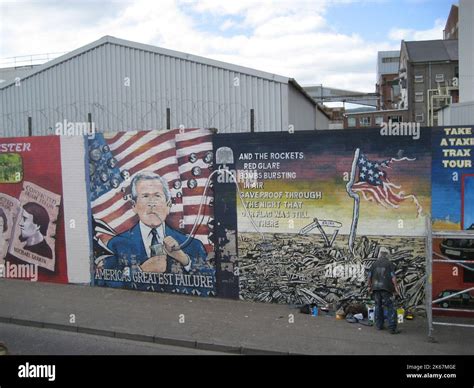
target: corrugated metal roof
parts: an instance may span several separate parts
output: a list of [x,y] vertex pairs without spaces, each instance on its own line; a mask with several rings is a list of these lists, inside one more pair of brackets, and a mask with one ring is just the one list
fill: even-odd
[[[37,67],[30,72],[23,75],[22,79],[24,80],[32,76],[87,52],[108,43],[129,48],[145,51],[174,58],[214,67],[228,70],[261,78],[283,83],[288,83],[289,78],[282,76],[250,68],[211,59],[194,55],[167,49],[159,47],[121,39],[111,36],[104,36],[98,40],[68,53]],[[1,90],[16,83],[13,81],[0,86]]]
[[27,65],[29,66],[23,66],[3,68],[0,68],[0,86],[4,86],[2,84],[6,85],[8,83],[14,82],[16,77],[20,77],[20,78],[27,74],[31,73],[35,66]]
[[[168,123],[173,129],[180,126],[218,128],[220,132],[245,132],[250,130],[251,109],[255,118],[254,131],[285,131],[293,124],[297,130],[313,130],[316,126],[300,127],[289,122],[289,106],[294,106],[292,98],[306,103],[305,108],[299,107],[298,114],[302,123],[314,122],[315,102],[293,79],[257,70],[156,47],[106,36],[94,42],[55,59],[36,68],[21,78],[21,84],[9,83],[0,87],[0,136],[27,135],[28,116],[32,118],[34,135],[52,134],[56,125],[64,120],[71,122],[85,122],[90,112],[93,121],[99,131],[117,131],[166,128]],[[299,95],[289,96],[289,86],[295,86]],[[128,80],[129,85],[124,85],[124,80]]]
[[418,41],[404,42],[406,46],[410,62],[427,62],[450,61],[459,61],[458,46],[458,39],[453,39],[451,40],[440,40]]

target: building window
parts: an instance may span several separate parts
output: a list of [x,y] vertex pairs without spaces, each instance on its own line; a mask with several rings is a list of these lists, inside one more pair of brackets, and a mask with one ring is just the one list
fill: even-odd
[[375,123],[377,126],[381,126],[383,123],[383,116],[376,116],[375,119]]
[[422,75],[415,75],[415,83],[423,83],[424,81],[424,76]]
[[393,123],[399,123],[403,122],[403,120],[402,116],[389,116],[389,121],[391,121]]
[[444,82],[445,78],[444,74],[436,74],[435,79],[436,82]]
[[400,91],[400,85],[398,84],[394,84],[396,85],[392,85],[392,93],[393,97],[397,97],[400,96],[401,92]]
[[364,116],[366,117],[361,117],[360,120],[360,125],[363,126],[370,126],[371,124],[371,117],[369,116]]
[[387,58],[382,58],[382,63],[397,63],[401,60],[400,59],[399,57],[385,57]]
[[415,92],[415,102],[423,102],[424,100],[424,93],[422,92]]
[[425,122],[424,121],[424,113],[417,113],[415,116],[415,121],[419,123]]
[[348,127],[355,127],[356,125],[356,118],[352,117],[349,117],[348,120]]

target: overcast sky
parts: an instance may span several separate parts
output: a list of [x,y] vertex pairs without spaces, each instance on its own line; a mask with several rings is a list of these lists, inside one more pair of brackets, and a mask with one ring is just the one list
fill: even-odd
[[208,57],[294,78],[302,85],[315,84],[370,92],[374,90],[377,51],[400,49],[400,39],[411,40],[442,39],[444,25],[454,0],[149,0],[127,1],[8,1],[0,0],[0,63],[6,63],[5,58],[41,53],[68,52],[107,35]]

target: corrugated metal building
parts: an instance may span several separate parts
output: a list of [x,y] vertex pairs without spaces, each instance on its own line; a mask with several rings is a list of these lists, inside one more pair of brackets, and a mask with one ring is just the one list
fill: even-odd
[[19,80],[0,84],[0,136],[19,136],[28,134],[28,117],[31,117],[32,135],[54,134],[57,123],[67,122],[86,122],[90,116],[98,131],[113,131],[186,127],[200,127],[217,128],[220,132],[287,131],[290,125],[296,130],[326,129],[329,124],[329,118],[306,92],[292,79],[256,70],[152,46],[106,36],[101,39],[37,67]]
[[18,77],[22,78],[27,75],[31,73],[33,69],[35,69],[36,65],[29,65],[25,66],[16,66],[10,67],[0,68],[0,87],[2,83],[6,82],[10,82],[14,81],[16,77]]

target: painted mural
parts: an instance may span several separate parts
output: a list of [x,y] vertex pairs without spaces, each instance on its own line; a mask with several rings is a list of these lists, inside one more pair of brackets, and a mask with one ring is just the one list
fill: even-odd
[[[223,171],[217,182],[233,191],[237,210],[236,225],[227,225],[224,235],[232,237],[238,230],[237,244],[233,251],[232,238],[227,238],[230,248],[224,254],[224,261],[238,261],[239,294],[242,299],[291,304],[339,304],[348,301],[368,299],[366,284],[366,272],[381,250],[388,250],[397,268],[397,273],[406,307],[423,304],[425,273],[425,216],[430,210],[430,132],[422,129],[420,136],[387,136],[374,129],[370,130],[286,134],[220,135],[215,138],[216,168]],[[227,200],[219,198],[216,190],[216,202]],[[220,214],[216,212],[216,218],[222,220]]]
[[29,279],[33,281],[49,281],[67,283],[67,267],[62,200],[62,179],[60,142],[58,137],[48,136],[49,137],[3,138],[0,143],[0,261],[3,277]]
[[[446,262],[433,262],[433,300],[474,287],[474,239],[458,238],[451,237],[445,238],[433,238],[433,259],[442,260]],[[433,307],[443,308],[447,311],[452,308],[474,310],[474,292],[468,291],[462,296],[447,300],[437,304]],[[467,297],[470,293],[471,298]]]
[[213,157],[211,132],[203,129],[178,129],[169,131],[148,131],[99,134],[89,141],[90,193],[94,247],[94,281],[96,285],[144,290],[210,296],[216,294],[214,248],[209,237],[213,219],[212,166]]
[[433,230],[438,231],[461,230],[474,230],[474,134],[473,127],[433,128],[432,161],[432,184],[433,188],[432,199],[433,204],[432,208]]
[[[433,300],[473,287],[474,281],[474,264],[468,262],[474,260],[474,167],[473,163],[474,145],[474,135],[472,127],[445,127],[443,128],[434,128],[432,134],[432,212],[433,232],[451,232],[452,235],[433,239],[433,260],[444,260],[448,262],[433,262]],[[446,314],[451,308],[464,309],[473,309],[469,302],[468,293],[461,297],[457,297],[444,301],[434,306],[444,310],[436,310],[435,314]],[[473,240],[465,237],[454,238],[457,231],[473,231]]]

